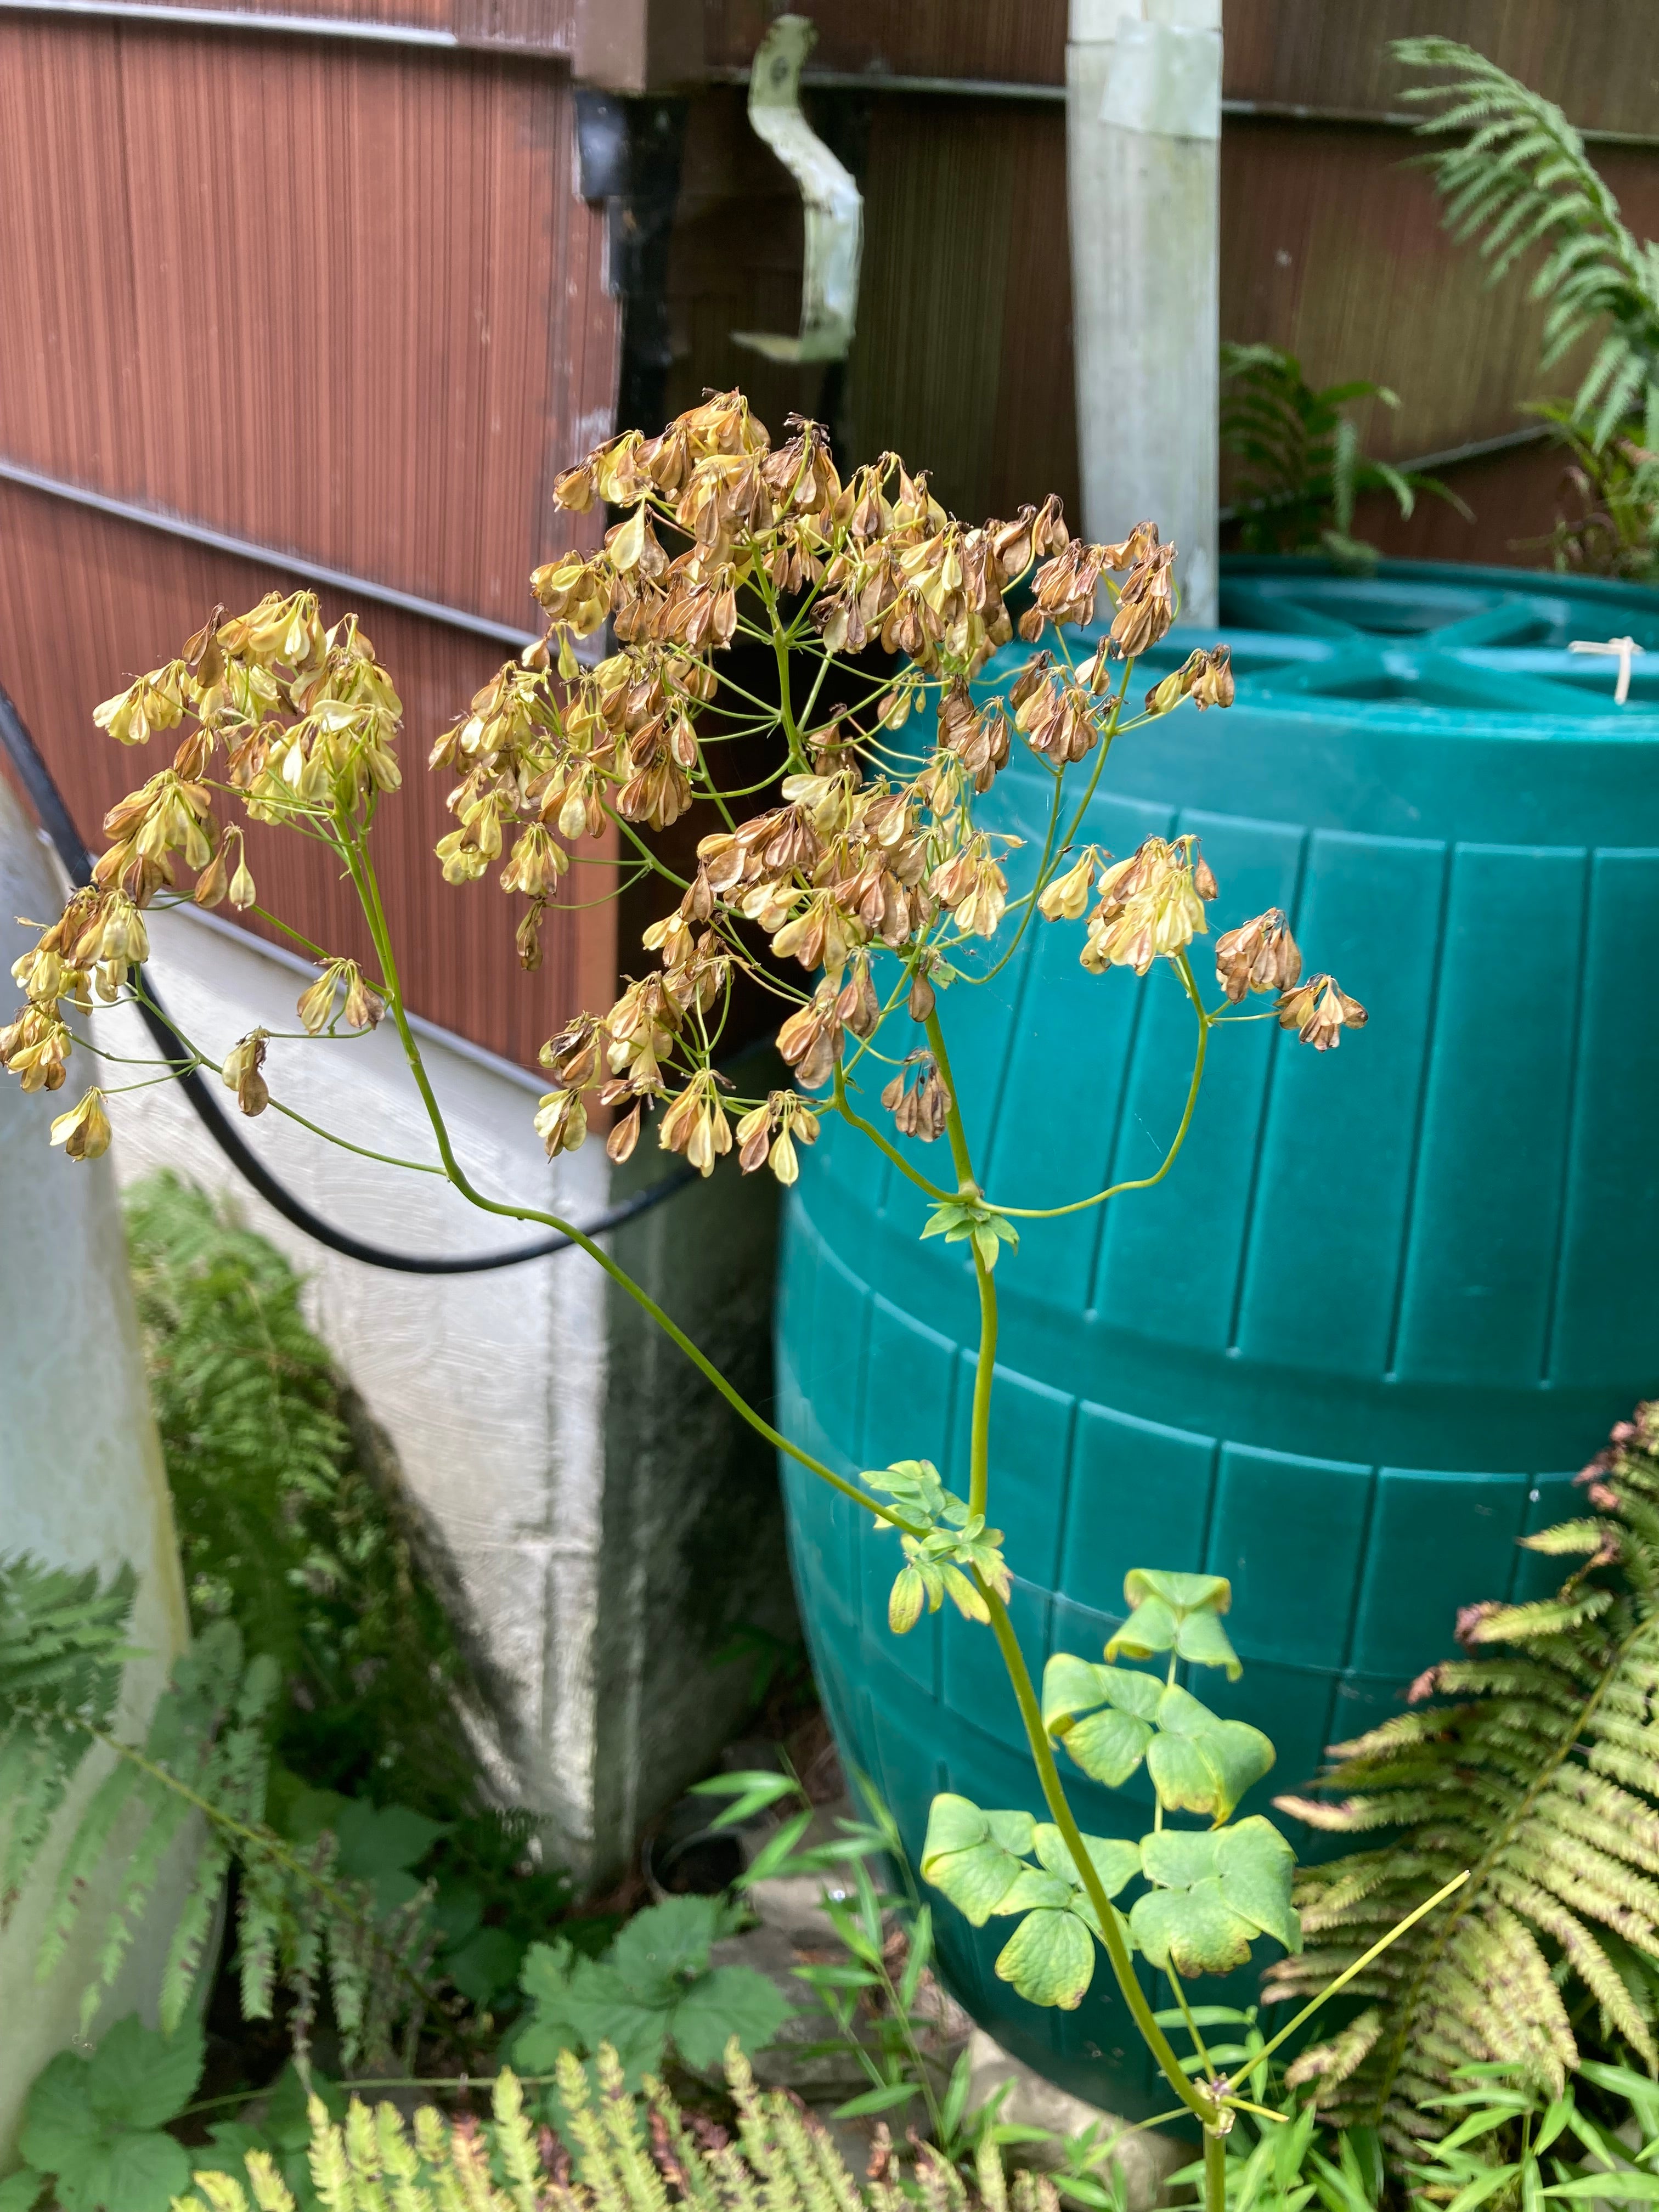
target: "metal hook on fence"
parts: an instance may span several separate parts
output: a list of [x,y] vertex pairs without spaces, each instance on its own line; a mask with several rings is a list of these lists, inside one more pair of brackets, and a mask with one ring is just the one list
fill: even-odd
[[800,327],[797,337],[766,332],[733,332],[733,341],[777,362],[830,362],[845,359],[853,337],[861,256],[863,221],[862,198],[851,174],[809,125],[799,105],[800,71],[817,33],[809,17],[786,14],[775,20],[755,54],[747,108],[751,127],[795,177],[804,202],[805,225]]

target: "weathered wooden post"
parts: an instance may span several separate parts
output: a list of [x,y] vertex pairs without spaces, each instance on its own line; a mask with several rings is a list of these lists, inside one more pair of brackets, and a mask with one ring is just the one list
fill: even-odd
[[1217,617],[1218,268],[1218,159],[1221,56],[1220,0],[1071,0],[1067,69],[1068,161],[1079,432],[1085,530],[1092,539],[1119,538],[1142,517],[1152,517],[1178,549],[1183,620],[1208,623]]

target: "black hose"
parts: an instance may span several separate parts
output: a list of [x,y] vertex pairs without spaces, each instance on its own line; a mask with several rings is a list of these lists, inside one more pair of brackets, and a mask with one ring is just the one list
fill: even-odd
[[[191,1066],[175,1079],[220,1150],[255,1191],[290,1223],[323,1246],[367,1265],[393,1272],[434,1275],[466,1274],[498,1270],[571,1249],[575,1239],[561,1231],[512,1249],[465,1257],[428,1256],[399,1253],[367,1242],[323,1220],[276,1176],[250,1147],[198,1066]],[[27,727],[3,689],[0,687],[0,742],[52,845],[73,883],[81,887],[92,880],[92,857]],[[694,1171],[684,1167],[584,1224],[583,1234],[597,1237],[645,1213],[685,1186]],[[140,969],[144,996],[137,1004],[150,1033],[167,1057],[190,1048],[172,1025],[155,986]]]

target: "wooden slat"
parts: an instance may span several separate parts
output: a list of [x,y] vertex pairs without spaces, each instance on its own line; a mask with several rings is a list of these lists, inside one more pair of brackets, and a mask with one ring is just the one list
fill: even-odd
[[1224,0],[1224,94],[1230,97],[1347,110],[1400,112],[1406,84],[1427,81],[1420,72],[1407,72],[1391,58],[1390,42],[1399,37],[1440,33],[1469,45],[1558,103],[1578,127],[1659,135],[1659,12],[1649,0]]
[[[1402,403],[1395,411],[1375,404],[1358,417],[1370,448],[1389,458],[1421,454],[1515,429],[1523,401],[1573,389],[1583,362],[1563,362],[1547,375],[1539,368],[1542,307],[1530,301],[1524,270],[1491,287],[1477,252],[1449,238],[1431,182],[1392,133],[1263,122],[1232,126],[1222,138],[1222,331],[1227,339],[1273,342],[1297,354],[1314,385],[1365,377],[1395,389]],[[1603,147],[1596,160],[1638,236],[1659,232],[1659,155]]]
[[573,92],[562,75],[505,59],[0,15],[0,73],[12,122],[0,135],[0,451],[16,462],[504,621],[529,624],[528,568],[569,535],[548,500],[551,475],[606,428],[615,385],[617,312],[603,281],[604,216],[575,196]]
[[[794,11],[812,16],[819,32],[811,64],[817,68],[881,76],[934,76],[1043,83],[1063,82],[1066,0],[793,0]],[[772,13],[764,0],[706,0],[706,53],[710,66],[747,66]]]

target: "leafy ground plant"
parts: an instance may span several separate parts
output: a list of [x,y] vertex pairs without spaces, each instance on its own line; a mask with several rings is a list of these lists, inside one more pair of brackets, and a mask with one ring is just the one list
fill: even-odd
[[89,2057],[70,2051],[56,2056],[30,2088],[19,2146],[25,2166],[0,2185],[0,2212],[30,2212],[46,2196],[65,2212],[167,2212],[170,2203],[190,2185],[191,2157],[166,2128],[190,2102],[204,2064],[202,2032],[192,2021],[165,2038],[130,2016],[112,2026]]
[[[737,2133],[685,2116],[661,2083],[651,2081],[642,2099],[629,2094],[617,2054],[603,2046],[593,2069],[597,2085],[571,2054],[562,2059],[557,2088],[568,2117],[568,2147],[530,2124],[518,2078],[504,2070],[493,2085],[490,2122],[450,2122],[430,2106],[417,2112],[410,2126],[390,2104],[373,2111],[354,2100],[342,2126],[313,2106],[311,2165],[327,2205],[356,2212],[396,2212],[431,2203],[452,2212],[538,2212],[550,2203],[568,2212],[665,2212],[682,2204],[697,2212],[1058,2212],[1053,2185],[1028,2172],[1007,2177],[994,2147],[987,2145],[976,2168],[974,2190],[927,2144],[908,2159],[887,2150],[878,2172],[861,2182],[847,2169],[821,2123],[782,2092],[761,2093],[735,2044],[726,2055],[726,2074]],[[249,2193],[228,2177],[204,2173],[176,2212],[250,2212]],[[246,2166],[257,2212],[295,2212],[294,2202],[268,2159],[254,2152]]]
[[[776,446],[737,392],[713,395],[653,438],[627,430],[557,478],[574,544],[531,578],[548,635],[480,690],[432,750],[453,820],[435,855],[452,884],[492,874],[520,904],[520,957],[533,969],[549,906],[592,902],[577,870],[663,885],[667,908],[644,934],[655,963],[608,1006],[574,1012],[542,1051],[551,1084],[534,1118],[550,1156],[576,1148],[605,1115],[611,1159],[627,1158],[646,1129],[706,1176],[726,1153],[789,1184],[830,1113],[873,1145],[927,1200],[927,1224],[971,1283],[981,1316],[964,1496],[953,1499],[917,1459],[854,1480],[779,1431],[600,1243],[540,1207],[486,1198],[458,1160],[413,1030],[374,852],[375,823],[399,787],[400,698],[355,616],[325,628],[314,594],[272,595],[239,617],[216,609],[179,653],[95,710],[114,742],[138,746],[174,731],[173,758],[110,812],[105,854],[16,969],[27,1003],[0,1035],[0,1060],[31,1090],[62,1087],[89,1006],[143,995],[147,907],[183,896],[181,866],[204,906],[229,897],[318,957],[292,1031],[179,1042],[167,1066],[216,1072],[248,1115],[278,1110],[291,1058],[390,1018],[429,1122],[431,1157],[393,1164],[442,1177],[479,1208],[566,1232],[766,1441],[903,1540],[894,1622],[947,1599],[994,1641],[1013,1686],[1031,1756],[1031,1807],[986,1814],[947,1807],[935,1859],[980,1848],[1020,1903],[1010,1951],[1023,1979],[1068,2002],[1101,1960],[1176,2098],[1203,2130],[1211,2212],[1220,2212],[1237,2084],[1188,2075],[1139,1984],[1133,1947],[1176,1965],[1237,1952],[1241,1926],[1290,1935],[1280,1864],[1256,1866],[1246,1822],[1212,1842],[1161,1840],[1134,1853],[1152,1905],[1112,1904],[1132,1870],[1085,1841],[1062,1781],[1046,1716],[1006,1606],[1012,1563],[994,1526],[990,1440],[999,1321],[997,1277],[1053,1213],[1096,1206],[1161,1180],[1182,1146],[1218,1028],[1267,1018],[1320,1053],[1364,1023],[1365,1011],[1328,972],[1309,975],[1282,911],[1243,917],[1215,940],[1214,997],[1193,967],[1219,886],[1193,834],[1152,836],[1120,860],[1079,840],[1116,738],[1171,712],[1224,708],[1233,695],[1226,647],[1200,647],[1129,708],[1133,663],[1163,638],[1176,615],[1175,551],[1145,520],[1114,544],[1073,540],[1054,497],[975,528],[955,521],[891,453],[842,478],[820,427],[797,420]],[[1079,960],[1109,989],[1156,971],[1192,1014],[1193,1056],[1185,1109],[1157,1174],[1041,1209],[978,1179],[941,1001],[999,973],[1033,922],[1079,933]],[[359,897],[372,958],[320,951],[258,901],[253,840],[285,829],[323,845]],[[1166,1686],[1146,1728],[1162,1807],[1232,1808],[1238,1746]],[[714,1060],[739,980],[775,1006],[787,1086],[744,1097],[727,1091]],[[1027,856],[975,813],[1018,738],[1036,757],[1053,793],[1041,848]],[[110,1091],[98,1083],[53,1122],[53,1139],[74,1159],[106,1149]],[[1030,588],[1019,635],[1038,650],[1005,698],[972,689],[990,655],[1015,635],[1006,593]],[[651,839],[701,805],[708,830],[677,866]],[[585,670],[574,647],[609,623],[617,648]],[[1137,1606],[1148,1626],[1170,1607],[1152,1587]],[[1176,1610],[1219,1613],[1226,1586]]]
[[723,1898],[689,1895],[667,1898],[631,1917],[600,1957],[582,1956],[566,1938],[532,1946],[524,1962],[521,1980],[529,2010],[508,2044],[511,2060],[521,2070],[549,2074],[565,2051],[596,2060],[602,2046],[612,2048],[630,2090],[659,2071],[671,2056],[696,2072],[715,2071],[732,2039],[746,2053],[769,2043],[789,2014],[787,2002],[769,1977],[744,1964],[710,1965],[713,1945],[739,1926],[742,1914]]
[[1296,357],[1272,344],[1224,343],[1221,350],[1220,448],[1234,465],[1234,520],[1242,550],[1253,553],[1325,552],[1346,568],[1374,567],[1377,549],[1352,535],[1356,501],[1364,492],[1388,492],[1403,517],[1410,517],[1419,493],[1439,497],[1468,515],[1468,509],[1438,478],[1364,454],[1350,409],[1367,402],[1397,410],[1399,396],[1389,388],[1364,379],[1312,388]]
[[177,2133],[179,2124],[224,2106],[226,2099],[194,2101],[204,2067],[202,2029],[191,2020],[168,2038],[130,2016],[114,2024],[89,2054],[60,2052],[36,2080],[26,2102],[20,2148],[26,2165],[0,2185],[0,2212],[31,2212],[48,2205],[56,2212],[167,2212],[189,2189],[192,2174],[244,2174],[248,2153],[258,2153],[293,2195],[300,2212],[325,2212],[310,2172],[311,2112],[337,2119],[345,2100],[314,2070],[306,2084],[291,2065],[258,2103],[258,2119],[216,2120],[206,2124],[207,2141],[185,2144]]
[[191,1883],[169,1942],[160,1992],[161,2027],[177,2033],[190,2014],[220,1893],[231,1868],[236,1869],[238,1972],[243,2016],[270,2018],[281,1990],[292,1999],[288,2025],[302,2055],[325,1987],[348,2056],[410,2048],[424,2021],[444,2003],[428,1972],[435,1937],[422,1893],[380,1908],[374,1882],[342,1869],[337,1837],[324,1827],[301,1844],[283,1836],[267,1819],[268,1753],[264,1719],[277,1680],[270,1662],[246,1659],[234,1622],[217,1621],[177,1662],[142,1745],[127,1742],[113,1728],[132,1596],[130,1576],[101,1587],[97,1577],[46,1570],[27,1558],[0,1559],[0,1924],[3,1924],[83,1762],[100,1754],[106,1765],[63,1857],[35,1965],[43,1981],[59,1964],[91,1877],[121,1835],[124,1870],[82,2000],[83,2030],[114,1979],[167,1858],[195,1819],[204,1825]]

